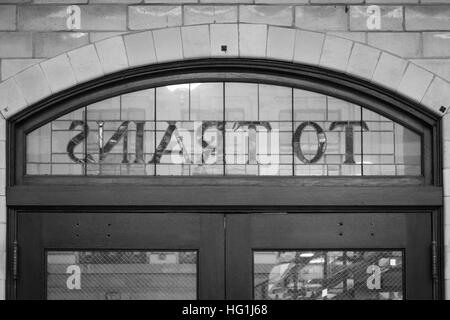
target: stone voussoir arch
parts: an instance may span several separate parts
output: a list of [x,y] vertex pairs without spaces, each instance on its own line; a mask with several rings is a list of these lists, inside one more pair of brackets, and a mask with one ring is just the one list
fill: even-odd
[[103,76],[131,68],[147,65],[192,59],[209,58],[254,58],[283,61],[320,67],[340,72],[367,81],[395,92],[420,104],[437,115],[443,116],[447,112],[450,99],[450,86],[449,82],[407,60],[393,54],[365,44],[320,32],[261,24],[203,24],[191,26],[172,27],[125,34],[99,41],[64,53],[31,66],[0,83],[0,112],[6,119],[47,97],[74,86]]

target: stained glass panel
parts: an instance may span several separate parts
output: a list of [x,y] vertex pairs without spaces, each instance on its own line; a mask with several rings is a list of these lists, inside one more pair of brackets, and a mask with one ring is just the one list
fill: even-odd
[[422,172],[422,139],[420,135],[392,121],[361,106],[322,94],[286,87],[252,83],[234,83],[213,82],[180,84],[133,92],[94,103],[60,118],[28,134],[27,139],[27,175],[144,175],[179,176],[206,175],[333,176],[420,176]]

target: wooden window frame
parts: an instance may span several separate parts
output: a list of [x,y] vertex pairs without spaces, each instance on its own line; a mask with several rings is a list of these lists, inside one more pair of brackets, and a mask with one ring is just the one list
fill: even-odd
[[[71,192],[72,188],[80,189],[76,192],[84,192],[78,186],[83,185],[87,196],[98,185],[110,184],[109,188],[117,188],[117,191],[137,194],[131,198],[140,198],[142,194],[142,187],[154,189],[156,204],[161,204],[160,199],[165,199],[159,190],[166,188],[190,187],[203,193],[205,187],[221,193],[226,189],[238,198],[227,198],[227,203],[245,203],[252,193],[246,194],[242,189],[250,190],[256,188],[269,191],[276,187],[288,193],[293,189],[294,201],[285,203],[302,204],[294,199],[302,199],[298,192],[305,194],[308,200],[309,195],[328,190],[328,195],[335,194],[341,199],[342,190],[356,192],[361,186],[372,187],[372,191],[384,191],[390,187],[399,201],[422,203],[424,194],[429,198],[427,191],[441,187],[442,174],[440,157],[441,151],[440,141],[441,127],[439,117],[418,104],[400,97],[396,94],[380,88],[366,81],[354,79],[347,75],[314,67],[281,62],[247,59],[208,59],[179,62],[131,69],[80,85],[57,94],[30,107],[9,119],[8,126],[7,186],[10,205],[31,205],[34,199],[43,199],[35,205],[49,204],[45,196],[50,188],[55,188],[55,192]],[[26,134],[65,114],[90,104],[118,95],[159,86],[170,85],[190,82],[218,82],[216,81],[261,83],[291,87],[325,94],[354,103],[389,118],[422,136],[422,177],[380,176],[346,177],[244,177],[240,176],[176,177],[159,176],[151,177],[97,176],[93,177],[79,176],[25,176],[26,149]],[[118,202],[112,195],[103,200],[102,196],[96,200],[100,206]],[[409,196],[414,188],[422,189],[415,197]],[[135,203],[149,206],[148,197],[143,197],[148,200]],[[389,204],[389,192],[387,192],[384,204]],[[205,204],[204,199],[200,199],[199,205]],[[187,205],[180,199],[180,205]],[[248,205],[258,205],[249,201]],[[166,199],[171,203],[176,200]]]

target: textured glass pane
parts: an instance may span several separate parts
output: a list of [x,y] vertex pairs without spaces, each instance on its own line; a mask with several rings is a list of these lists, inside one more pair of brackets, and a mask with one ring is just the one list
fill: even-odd
[[76,110],[58,118],[58,120],[65,120],[69,121],[78,120],[83,120],[84,118],[85,112],[85,108],[79,108],[81,109]]
[[[171,140],[167,139],[168,142],[166,150],[169,151],[161,157],[160,162],[163,163],[188,163],[191,161],[193,149],[192,146],[193,141],[192,134],[194,127],[192,122],[175,122],[173,125],[174,128],[170,137]],[[170,129],[168,123],[164,122],[157,122],[156,140],[159,142],[165,139],[166,132]]]
[[87,127],[88,133],[85,138],[87,144],[86,148],[87,154],[86,175],[154,175],[154,168],[147,168],[146,164],[152,158],[155,147],[154,141],[155,95],[155,89],[149,89],[123,95],[87,106]]
[[419,175],[421,172],[421,137],[417,134],[408,129],[397,124],[395,124],[395,160],[396,164],[400,164],[402,166],[397,166],[397,175]]
[[51,154],[51,123],[33,131],[27,135],[27,163],[41,163],[50,162]]
[[120,97],[115,97],[109,99],[92,104],[87,108],[87,120],[101,120],[105,121],[110,120],[119,120],[121,115],[120,106],[121,108],[121,101]]
[[81,140],[71,148],[69,147],[71,142],[76,141],[76,136],[80,134],[83,130],[82,120],[84,117],[84,109],[79,109],[64,116],[34,131],[27,136],[27,174],[31,174],[44,175],[48,174],[59,175],[83,175],[84,169],[77,159],[84,159],[84,142]]
[[363,133],[363,153],[364,155],[363,164],[364,175],[395,175],[394,154],[395,147],[394,142],[394,123],[388,119],[369,110],[363,109],[363,119],[369,129]]
[[163,87],[156,88],[156,109],[157,107],[156,118],[158,120],[174,120],[178,121],[183,120],[189,120],[189,92],[190,84],[182,84],[180,85],[174,85]]
[[79,164],[66,164],[54,163],[52,166],[52,174],[55,175],[82,175],[84,169],[83,165]]
[[259,300],[403,300],[403,251],[275,251],[265,252],[254,252],[254,299]]
[[223,108],[224,100],[223,93],[224,87],[223,83],[195,83],[191,85],[191,93],[190,120],[208,120],[223,121],[224,115],[224,106]]
[[361,121],[361,107],[350,103],[346,101],[330,97],[327,97],[328,105],[327,116],[327,120],[332,121]]
[[258,114],[259,116],[259,120],[268,121],[292,121],[292,88],[268,85],[259,85],[259,109]]
[[240,83],[225,83],[225,121],[258,121],[258,84]]
[[294,120],[299,121],[323,121],[327,120],[327,97],[324,95],[308,91],[294,89]]
[[197,298],[197,252],[161,252],[127,251],[82,251],[60,252],[54,251],[47,253],[47,299],[52,300],[167,300],[187,299],[192,300]]
[[224,167],[223,165],[224,161],[224,145],[223,123],[216,121],[206,121],[201,124],[197,122],[194,123],[194,135],[193,139],[194,153],[194,160],[191,169],[191,175],[223,175]]
[[26,169],[27,174],[30,175],[50,175],[51,173],[51,165],[49,164],[39,164],[27,162]]
[[126,94],[121,96],[121,120],[134,120],[145,121],[154,120],[155,114],[155,89],[149,89]]
[[[122,125],[122,121],[88,121],[90,132],[87,139],[87,153],[94,159],[95,163],[121,163],[123,155],[124,146],[123,142],[125,134],[112,140],[114,135]],[[111,147],[108,153],[105,148],[109,141]],[[103,150],[103,155],[100,160],[100,154]]]
[[70,113],[29,134],[27,138],[27,174],[121,175],[240,175],[301,176],[336,176],[411,175],[420,176],[422,172],[422,137],[387,118],[357,105],[336,98],[313,92],[286,87],[251,83],[230,83],[216,82],[180,84],[138,91],[100,101]]
[[367,130],[363,132],[363,169],[364,175],[421,175],[421,140],[420,136],[404,127],[399,125],[388,119],[367,109],[363,109],[363,120],[367,127]]
[[326,175],[330,176],[339,175],[361,175],[361,143],[362,139],[361,134],[362,127],[361,118],[361,107],[355,105],[348,102],[314,93],[298,90],[294,91],[294,117],[296,121],[294,127],[295,175]]
[[226,145],[225,152],[226,174],[231,175],[292,175],[292,122],[278,122],[247,124],[238,126],[234,123],[227,122],[225,128],[226,128],[225,139]]

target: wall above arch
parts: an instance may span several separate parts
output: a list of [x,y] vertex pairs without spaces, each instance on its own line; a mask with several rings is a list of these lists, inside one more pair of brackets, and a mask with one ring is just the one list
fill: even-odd
[[344,73],[358,79],[362,79],[395,92],[417,103],[441,116],[447,112],[450,99],[450,85],[447,81],[409,61],[379,49],[357,42],[324,33],[260,24],[205,24],[200,25],[170,28],[127,34],[107,39],[72,50],[34,65],[0,83],[0,110],[4,118],[8,118],[47,97],[79,84],[110,74],[139,66],[203,58],[252,58],[274,60],[316,66]]

